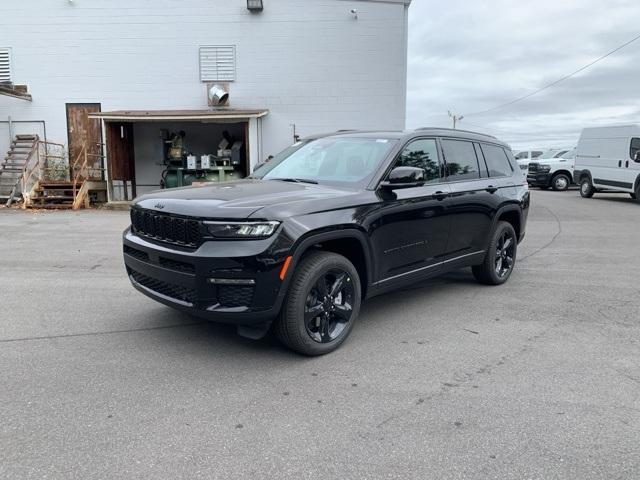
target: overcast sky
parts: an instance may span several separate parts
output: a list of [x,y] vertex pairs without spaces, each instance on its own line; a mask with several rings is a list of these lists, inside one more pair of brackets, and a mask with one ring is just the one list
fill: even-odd
[[618,123],[640,123],[640,39],[574,77],[537,95],[508,107],[483,115],[472,114],[523,96],[579,68],[640,34],[640,0],[540,0],[536,1],[492,0],[413,0],[409,12],[409,41],[407,127],[434,126],[452,126],[446,110],[465,116],[458,127],[492,134],[518,148],[574,145],[582,127]]

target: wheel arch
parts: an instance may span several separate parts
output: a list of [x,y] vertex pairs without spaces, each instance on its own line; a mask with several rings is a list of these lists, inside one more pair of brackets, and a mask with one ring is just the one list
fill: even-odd
[[522,238],[522,234],[524,225],[524,222],[521,208],[517,205],[512,204],[501,207],[495,214],[492,227],[493,232],[498,222],[502,221],[506,221],[512,225],[516,233],[519,242]]
[[567,176],[572,183],[573,179],[573,175],[567,170],[562,169],[554,172],[553,171],[552,178],[560,174],[563,174]]
[[581,182],[586,179],[589,179],[593,184],[592,176],[591,172],[588,170],[581,170],[580,173],[579,178],[579,182]]
[[[293,249],[292,270],[296,268],[303,256],[311,251],[326,251],[336,253],[344,256],[353,264],[357,271],[361,282],[362,298],[365,298],[372,281],[373,273],[373,262],[371,256],[371,249],[365,232],[353,227],[331,231],[317,232],[309,232],[297,242]],[[287,275],[287,286],[291,275]]]

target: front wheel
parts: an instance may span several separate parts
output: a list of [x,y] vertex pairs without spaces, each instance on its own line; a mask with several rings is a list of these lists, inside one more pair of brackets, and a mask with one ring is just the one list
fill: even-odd
[[506,282],[512,273],[515,264],[517,251],[517,238],[516,233],[512,225],[508,222],[500,221],[493,232],[489,247],[482,264],[473,266],[472,271],[474,276],[478,282],[490,285],[499,285]]
[[570,185],[570,181],[569,177],[565,174],[559,173],[552,178],[552,186],[553,190],[558,191],[566,191]]
[[595,189],[590,179],[588,177],[583,179],[582,178],[580,185],[580,195],[584,198],[590,198],[594,195],[595,191]]
[[351,262],[343,256],[330,252],[314,252],[305,256],[293,274],[282,310],[274,325],[274,331],[279,340],[293,350],[304,355],[315,356],[328,353],[339,347],[349,335],[358,316],[361,302],[361,286],[357,271]]

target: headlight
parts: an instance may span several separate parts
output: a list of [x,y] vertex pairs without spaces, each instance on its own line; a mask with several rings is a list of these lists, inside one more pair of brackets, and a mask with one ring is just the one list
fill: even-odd
[[276,221],[254,222],[204,222],[210,234],[215,237],[220,238],[265,238],[271,236],[276,230],[280,223]]
[[539,164],[539,172],[541,172],[545,173],[549,172],[551,168],[550,165],[541,164],[540,166]]

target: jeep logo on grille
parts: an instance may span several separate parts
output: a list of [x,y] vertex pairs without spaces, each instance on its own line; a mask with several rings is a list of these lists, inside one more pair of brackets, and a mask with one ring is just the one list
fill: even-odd
[[158,209],[162,209],[166,206],[164,204],[158,203],[153,206]]

